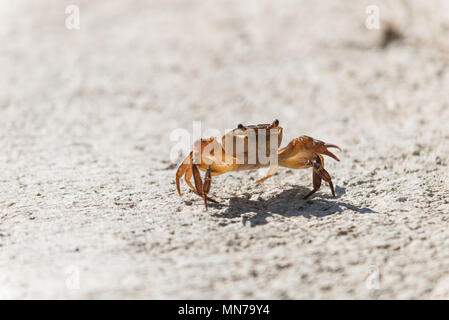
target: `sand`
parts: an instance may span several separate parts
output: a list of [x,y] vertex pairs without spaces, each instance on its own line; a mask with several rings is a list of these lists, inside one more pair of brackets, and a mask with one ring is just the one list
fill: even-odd
[[[13,1],[2,3],[0,13],[0,298],[235,299],[406,299],[449,298],[449,125],[449,9],[445,1],[370,2],[350,1],[244,1],[75,1]],[[194,121],[200,121],[202,130],[216,129],[221,133],[240,124],[268,123],[277,117],[284,128],[283,145],[304,134],[341,146],[340,163],[326,157],[325,165],[336,185],[337,198],[332,198],[326,185],[310,201],[301,199],[312,188],[311,171],[282,169],[261,185],[254,184],[267,170],[230,173],[213,179],[210,195],[220,202],[205,211],[201,199],[183,183],[183,198],[177,196],[174,181],[176,166],[180,159],[174,135],[181,130],[192,133]],[[77,4],[80,10],[80,29],[66,29],[66,5]],[[380,30],[365,27],[367,5],[379,6]],[[384,41],[390,22],[400,38]]]

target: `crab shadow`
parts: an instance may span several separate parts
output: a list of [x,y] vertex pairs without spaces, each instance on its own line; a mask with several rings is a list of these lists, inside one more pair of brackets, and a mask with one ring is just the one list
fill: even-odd
[[[301,186],[296,186],[291,189],[283,191],[275,196],[268,199],[261,199],[253,200],[237,197],[230,198],[229,203],[226,207],[225,212],[214,214],[213,216],[225,219],[230,219],[243,216],[242,222],[245,226],[248,222],[251,227],[268,223],[268,218],[274,215],[279,215],[288,217],[297,216],[302,216],[307,218],[316,217],[323,217],[341,212],[345,210],[350,210],[362,214],[377,213],[369,208],[360,208],[349,203],[337,200],[345,193],[345,188],[336,186],[336,198],[333,198],[322,191],[309,200],[302,199],[310,190]],[[218,207],[223,207],[226,205],[216,204],[211,204],[211,206]]]

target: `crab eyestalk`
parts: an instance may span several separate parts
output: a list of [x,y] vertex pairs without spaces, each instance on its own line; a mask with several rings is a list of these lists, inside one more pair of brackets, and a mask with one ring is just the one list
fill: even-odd
[[269,129],[275,128],[279,126],[279,120],[277,119],[276,118],[273,122],[268,128]]

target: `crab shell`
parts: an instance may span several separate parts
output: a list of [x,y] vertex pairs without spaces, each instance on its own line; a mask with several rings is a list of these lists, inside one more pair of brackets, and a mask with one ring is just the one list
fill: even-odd
[[240,125],[235,129],[225,134],[222,138],[222,146],[224,149],[226,154],[231,155],[235,158],[241,160],[243,164],[253,163],[257,165],[264,161],[260,158],[261,154],[267,158],[271,156],[277,156],[277,153],[282,141],[283,128],[278,125],[278,121],[271,124],[266,124],[250,125],[246,126]]

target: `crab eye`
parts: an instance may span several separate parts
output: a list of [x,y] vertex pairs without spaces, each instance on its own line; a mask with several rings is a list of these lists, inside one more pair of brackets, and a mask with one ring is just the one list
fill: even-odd
[[238,124],[238,129],[243,130],[244,128],[245,127],[241,124]]

